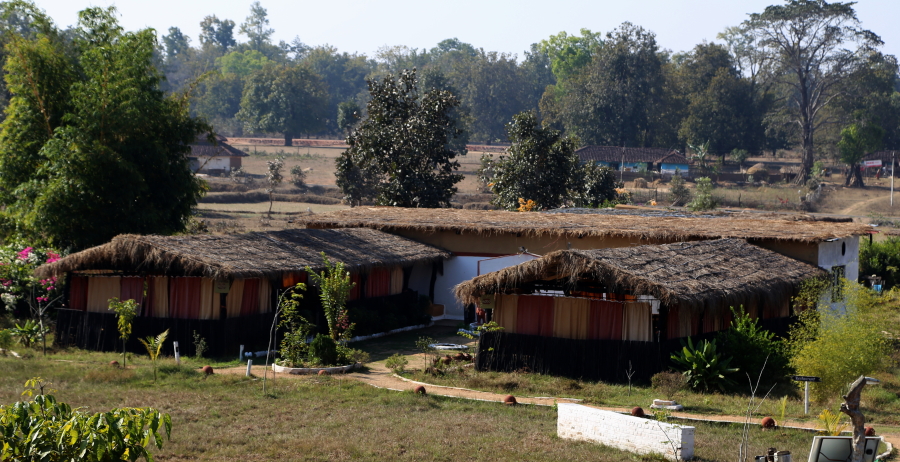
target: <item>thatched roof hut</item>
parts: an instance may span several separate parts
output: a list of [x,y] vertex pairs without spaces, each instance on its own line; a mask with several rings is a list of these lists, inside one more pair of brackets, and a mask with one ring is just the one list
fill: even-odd
[[841,223],[810,221],[796,221],[739,217],[708,218],[606,215],[600,214],[562,214],[452,209],[431,209],[388,207],[358,207],[349,209],[299,218],[309,228],[369,228],[392,232],[412,231],[428,233],[446,231],[477,234],[483,236],[511,234],[524,236],[625,238],[649,241],[683,241],[726,238],[751,239],[816,243],[831,239],[862,235],[870,231],[870,227],[856,223]]
[[322,251],[332,260],[343,262],[350,271],[365,271],[377,267],[405,265],[448,258],[451,254],[441,249],[398,236],[370,229],[295,229],[289,230],[228,235],[143,236],[139,235],[120,235],[108,243],[79,252],[38,268],[35,273],[41,277],[76,271],[101,270],[114,270],[173,276],[197,276],[216,279],[239,278],[279,277],[285,273],[302,272],[307,265],[318,271],[322,266]]
[[455,287],[455,296],[464,303],[476,303],[481,296],[518,290],[529,286],[559,279],[572,288],[581,283],[604,286],[611,292],[651,295],[666,305],[691,308],[740,306],[750,300],[777,302],[791,296],[803,280],[823,275],[824,271],[816,267],[750,244],[741,239],[719,239],[717,240],[594,250],[564,250],[552,252],[538,259],[476,277]]

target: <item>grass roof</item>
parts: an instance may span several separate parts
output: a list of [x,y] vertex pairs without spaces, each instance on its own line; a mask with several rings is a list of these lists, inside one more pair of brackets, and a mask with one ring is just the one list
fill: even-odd
[[681,154],[675,150],[662,148],[626,147],[606,146],[589,145],[578,149],[576,152],[582,162],[590,161],[609,162],[642,162],[659,163],[663,162],[677,164],[688,164],[688,160]]
[[448,231],[472,233],[483,235],[519,234],[527,236],[613,237],[674,242],[681,241],[728,238],[792,241],[811,243],[863,234],[871,230],[869,226],[860,224],[749,218],[745,217],[706,218],[686,217],[630,216],[595,214],[561,214],[453,209],[434,209],[383,207],[357,207],[350,209],[298,218],[299,222],[305,223],[308,228],[355,228],[364,227],[387,231],[418,231],[425,232]]
[[777,303],[795,292],[802,281],[825,274],[824,270],[748,243],[739,239],[719,239],[715,240],[592,250],[561,250],[550,253],[538,259],[476,277],[455,287],[455,296],[464,303],[475,303],[483,294],[502,293],[540,281],[563,280],[574,287],[579,282],[604,286],[611,292],[653,296],[665,304],[699,308],[705,306],[722,307],[747,305],[752,298],[762,302]]
[[174,276],[200,276],[214,278],[276,277],[289,272],[301,272],[307,265],[316,270],[322,269],[322,251],[333,261],[342,261],[350,271],[367,271],[371,268],[413,264],[417,262],[447,258],[451,254],[441,249],[398,236],[370,229],[295,229],[278,231],[225,235],[187,235],[183,236],[133,235],[121,235],[114,238],[111,242],[76,253],[37,268],[36,274],[41,277],[75,271],[98,270],[112,270]]

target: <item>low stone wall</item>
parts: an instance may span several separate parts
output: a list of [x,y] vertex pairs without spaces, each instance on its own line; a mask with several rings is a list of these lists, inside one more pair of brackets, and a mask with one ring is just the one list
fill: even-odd
[[562,403],[558,405],[558,422],[557,431],[560,438],[590,441],[619,449],[642,454],[657,453],[673,460],[690,460],[694,453],[694,427],[684,426],[660,422],[652,419],[640,418],[609,411],[600,410],[577,404]]

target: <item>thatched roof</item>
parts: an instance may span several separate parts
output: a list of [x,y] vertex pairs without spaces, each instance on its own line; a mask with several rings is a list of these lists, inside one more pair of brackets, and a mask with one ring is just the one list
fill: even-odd
[[658,148],[624,147],[588,145],[576,150],[576,153],[582,162],[593,161],[598,162],[614,162],[618,163],[623,161],[627,163],[640,162],[661,163],[664,159],[666,163],[679,164],[688,164],[687,159],[683,155],[672,149]]
[[756,246],[739,239],[717,240],[594,250],[563,250],[550,253],[538,259],[479,276],[456,286],[454,295],[464,303],[475,303],[482,294],[500,293],[539,281],[564,280],[567,284],[586,283],[605,286],[612,292],[620,293],[629,292],[635,295],[651,295],[667,305],[678,305],[696,308],[704,306],[724,307],[745,304],[752,298],[774,301],[793,294],[801,281],[826,274],[822,269]]
[[204,134],[197,137],[194,143],[190,144],[191,152],[188,156],[195,157],[245,157],[249,155],[227,143],[225,137],[217,136],[215,144],[210,143]]
[[806,222],[770,219],[740,218],[655,217],[651,216],[621,216],[601,214],[561,214],[453,209],[432,209],[388,207],[358,207],[354,208],[297,218],[309,228],[355,228],[364,227],[386,231],[416,231],[425,232],[448,231],[472,233],[484,235],[520,234],[526,236],[615,237],[672,242],[724,238],[756,239],[803,242],[810,243],[864,234],[872,230],[866,225],[847,223]]
[[42,277],[75,271],[98,270],[111,270],[175,276],[199,276],[217,278],[276,277],[288,272],[301,272],[307,265],[315,269],[322,269],[322,251],[333,261],[342,261],[351,271],[366,271],[374,267],[404,265],[447,258],[451,255],[441,249],[398,236],[369,229],[315,230],[311,228],[229,235],[144,236],[138,235],[121,235],[114,238],[111,242],[82,251],[37,268],[36,274]]

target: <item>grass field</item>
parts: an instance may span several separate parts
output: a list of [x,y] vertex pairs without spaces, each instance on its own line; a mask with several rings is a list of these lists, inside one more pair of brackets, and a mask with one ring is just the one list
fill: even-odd
[[[173,436],[156,455],[157,460],[171,461],[194,460],[428,460],[445,461],[468,460],[514,461],[527,460],[582,460],[587,461],[658,460],[621,452],[595,444],[557,439],[555,409],[535,406],[510,407],[495,403],[392,392],[338,377],[279,378],[268,382],[270,395],[263,395],[261,380],[234,375],[203,376],[195,368],[203,363],[189,360],[185,366],[175,366],[170,358],[162,360],[159,380],[154,383],[147,359],[137,356],[127,370],[109,367],[108,361],[122,358],[117,354],[67,351],[44,358],[39,355],[23,360],[0,357],[0,403],[8,404],[21,399],[22,382],[37,375],[52,381],[57,399],[94,413],[122,406],[153,407],[173,415]],[[690,422],[696,429],[696,457],[702,461],[734,460],[741,426]],[[757,427],[752,428],[752,454],[762,453],[768,447],[791,450],[797,460],[805,460],[812,434],[799,431],[763,431]],[[214,365],[233,365],[225,360]]]

